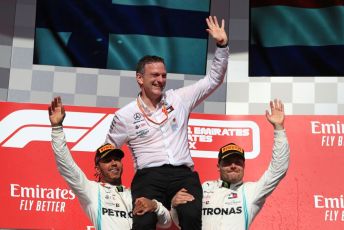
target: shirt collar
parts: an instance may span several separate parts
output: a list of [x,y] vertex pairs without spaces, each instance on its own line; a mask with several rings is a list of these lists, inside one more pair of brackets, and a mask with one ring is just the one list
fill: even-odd
[[[144,102],[141,96],[141,92],[140,94],[139,92],[138,97],[139,102],[144,110],[144,111],[147,115],[151,116],[155,111],[151,111],[148,107]],[[165,103],[165,105],[167,104],[166,101],[166,96],[164,92],[162,95],[162,97],[160,101],[157,105],[156,109],[161,108]]]
[[242,181],[235,183],[229,183],[220,179],[219,178],[219,182],[218,184],[220,188],[225,188],[235,190],[239,188],[243,183]]
[[113,185],[108,183],[100,182],[100,184],[101,186],[106,188],[109,189],[115,188],[117,191],[118,192],[123,192],[125,187],[122,185]]

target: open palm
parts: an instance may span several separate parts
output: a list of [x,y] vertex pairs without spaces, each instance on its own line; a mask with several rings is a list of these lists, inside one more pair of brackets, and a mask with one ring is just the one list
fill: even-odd
[[226,45],[228,41],[227,35],[224,28],[225,26],[224,20],[222,18],[221,25],[222,26],[220,26],[216,17],[217,16],[211,17],[213,16],[209,16],[206,20],[208,27],[207,31],[215,40],[219,45]]
[[266,110],[266,117],[269,122],[277,129],[283,129],[284,127],[284,117],[285,119],[284,107],[283,103],[279,100],[275,99],[274,101],[270,101],[270,108],[271,112],[270,114],[268,110]]
[[61,126],[65,116],[65,111],[60,97],[55,97],[48,109],[49,113],[49,119],[50,121],[52,126]]

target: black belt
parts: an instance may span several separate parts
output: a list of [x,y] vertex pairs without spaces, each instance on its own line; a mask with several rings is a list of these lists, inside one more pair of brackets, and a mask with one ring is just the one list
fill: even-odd
[[166,168],[190,168],[188,166],[184,165],[179,165],[177,166],[169,164],[165,164],[161,166],[157,166],[159,167]]

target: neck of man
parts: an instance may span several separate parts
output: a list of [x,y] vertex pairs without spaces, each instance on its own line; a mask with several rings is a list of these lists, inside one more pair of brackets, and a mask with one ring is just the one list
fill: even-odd
[[150,97],[143,92],[145,91],[141,91],[140,95],[142,100],[147,107],[148,107],[150,111],[155,111],[158,104],[160,103],[162,96],[156,97],[158,98]]

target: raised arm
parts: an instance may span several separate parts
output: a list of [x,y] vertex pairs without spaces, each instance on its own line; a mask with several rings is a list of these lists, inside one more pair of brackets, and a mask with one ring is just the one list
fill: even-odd
[[175,90],[176,95],[179,95],[180,100],[182,100],[186,108],[190,111],[203,101],[207,97],[217,89],[222,83],[225,77],[228,65],[229,49],[227,45],[228,43],[228,38],[225,29],[225,23],[223,19],[220,26],[216,17],[209,16],[206,20],[207,26],[206,30],[209,34],[215,41],[218,47],[215,52],[213,60],[207,75],[195,83]]
[[64,131],[62,125],[66,114],[60,97],[55,97],[52,101],[48,109],[50,122],[52,127],[52,140],[51,142],[54,153],[56,163],[59,171],[61,175],[65,180],[73,191],[83,202],[83,203],[87,203],[89,199],[88,199],[87,195],[90,189],[89,186],[89,182],[87,178],[80,168],[77,165],[73,159],[67,145]]
[[272,151],[272,156],[271,161],[268,168],[260,179],[255,183],[251,183],[253,191],[251,193],[254,206],[252,210],[257,213],[262,206],[267,196],[272,193],[277,186],[279,182],[283,179],[286,174],[289,164],[289,159],[290,151],[288,142],[286,132],[284,128],[284,122],[285,116],[283,103],[279,100],[275,99],[276,100],[270,102],[270,111],[266,110],[266,117],[269,122],[273,125],[274,129],[274,141]]

